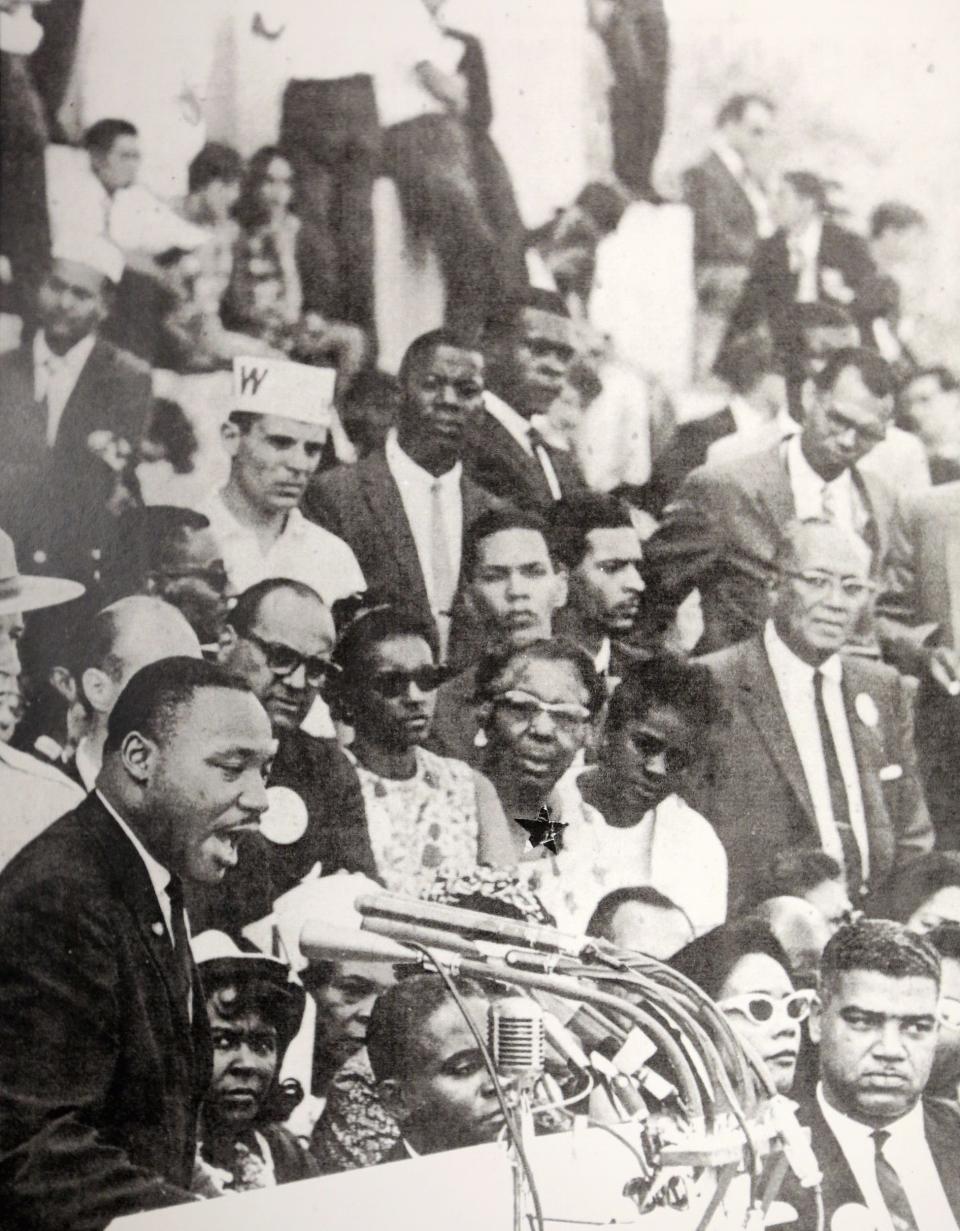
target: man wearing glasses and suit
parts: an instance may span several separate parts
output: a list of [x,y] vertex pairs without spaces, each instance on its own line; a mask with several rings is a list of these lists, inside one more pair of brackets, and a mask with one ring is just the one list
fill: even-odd
[[917,777],[910,692],[902,676],[884,664],[841,653],[871,595],[867,550],[862,542],[822,518],[788,524],[776,564],[771,617],[755,637],[702,659],[720,685],[728,721],[718,729],[710,764],[691,793],[691,802],[714,826],[728,853],[731,900],[748,886],[756,873],[757,851],[813,847],[825,850],[843,866],[852,902],[860,906],[869,890],[879,887],[892,870],[933,846],[933,831]]

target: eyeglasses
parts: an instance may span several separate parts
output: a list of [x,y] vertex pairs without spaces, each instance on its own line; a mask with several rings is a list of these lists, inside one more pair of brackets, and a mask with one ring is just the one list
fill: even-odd
[[801,571],[787,571],[785,575],[801,582],[811,594],[818,598],[824,598],[833,592],[834,588],[838,587],[844,597],[852,601],[861,601],[877,589],[875,583],[852,577],[839,577],[833,574],[811,570]]
[[333,675],[339,674],[340,669],[336,664],[318,656],[304,656],[289,646],[262,638],[249,630],[241,635],[258,647],[264,655],[268,669],[279,678],[285,678],[298,670],[302,663],[304,667],[306,683],[312,687],[319,688]]
[[411,685],[415,685],[420,692],[433,692],[449,677],[449,673],[441,668],[433,666],[425,666],[413,671],[391,671],[373,675],[369,680],[370,686],[383,697],[387,699],[396,699],[408,693]]
[[950,997],[942,997],[939,1003],[938,1010],[938,1017],[942,1026],[960,1031],[960,1000]]
[[574,703],[550,703],[522,690],[509,690],[493,698],[495,704],[506,712],[513,721],[526,727],[530,725],[540,713],[549,715],[559,729],[573,729],[591,718],[590,712],[585,706]]
[[193,579],[206,581],[212,589],[221,594],[225,592],[229,583],[228,574],[223,566],[214,566],[209,568],[197,567],[163,568],[158,571],[166,579]]
[[726,1012],[735,1012],[744,1016],[755,1024],[762,1025],[768,1023],[778,1013],[797,1023],[804,1021],[810,1014],[810,992],[796,991],[783,998],[776,998],[763,993],[744,994],[727,998],[718,1002],[718,1006]]

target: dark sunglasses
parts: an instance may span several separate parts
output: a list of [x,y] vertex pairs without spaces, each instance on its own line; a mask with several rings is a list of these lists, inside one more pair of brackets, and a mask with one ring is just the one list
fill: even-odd
[[319,688],[332,676],[340,673],[340,668],[334,663],[320,657],[303,655],[287,645],[266,640],[249,631],[241,635],[258,647],[264,655],[268,669],[277,677],[284,678],[294,673],[303,664],[306,681],[309,686]]
[[378,694],[387,699],[395,699],[407,694],[412,683],[422,692],[434,692],[449,676],[449,672],[442,668],[434,666],[426,666],[413,671],[390,671],[372,675],[369,679],[369,684]]

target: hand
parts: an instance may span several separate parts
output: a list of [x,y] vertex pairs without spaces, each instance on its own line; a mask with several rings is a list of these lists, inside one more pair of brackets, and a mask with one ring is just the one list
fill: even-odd
[[932,649],[928,662],[928,669],[933,680],[951,696],[960,696],[960,651],[944,646]]

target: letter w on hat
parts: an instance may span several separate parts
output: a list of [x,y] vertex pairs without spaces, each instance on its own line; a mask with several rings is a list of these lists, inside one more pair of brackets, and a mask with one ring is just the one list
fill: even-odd
[[320,368],[284,360],[258,357],[236,357],[233,366],[233,409],[237,411],[286,417],[318,427],[330,428],[336,373],[333,368]]

